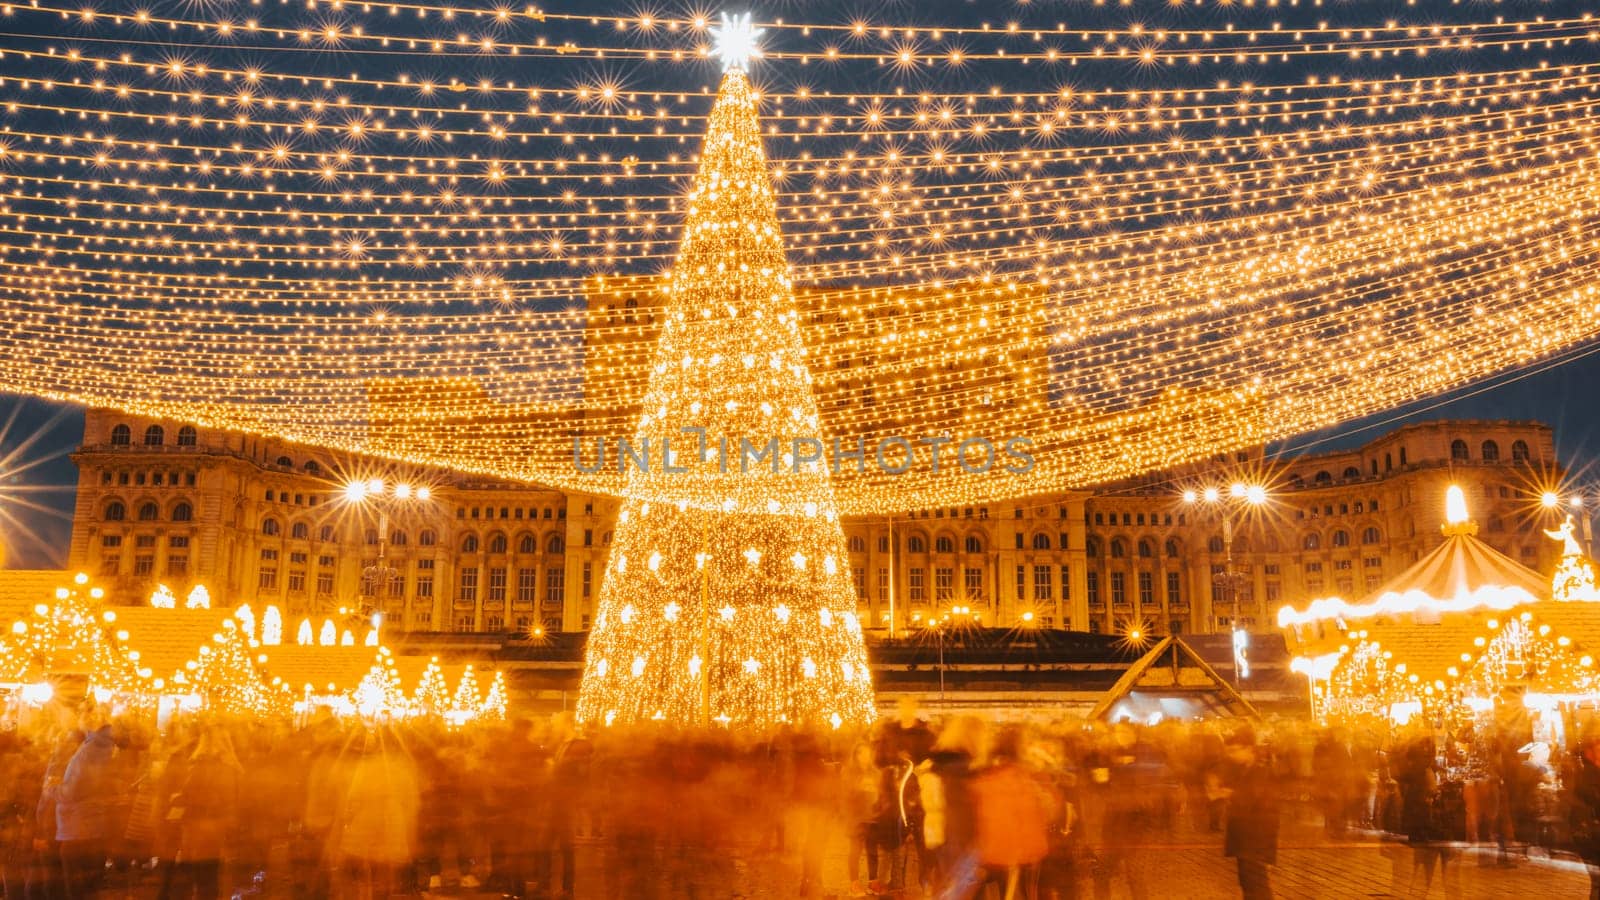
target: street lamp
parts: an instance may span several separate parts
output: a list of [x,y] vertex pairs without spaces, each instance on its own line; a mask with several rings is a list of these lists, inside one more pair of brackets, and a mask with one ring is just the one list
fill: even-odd
[[1184,490],[1183,497],[1185,504],[1218,516],[1222,521],[1224,561],[1222,569],[1213,576],[1213,582],[1220,589],[1223,605],[1229,610],[1235,666],[1235,682],[1249,675],[1246,654],[1249,639],[1238,625],[1240,596],[1246,594],[1249,586],[1247,576],[1235,568],[1232,553],[1235,516],[1265,506],[1269,499],[1265,486],[1234,481],[1225,491],[1215,486],[1205,487],[1202,491]]
[[361,586],[364,613],[376,608],[380,597],[385,596],[400,577],[400,571],[388,564],[386,554],[389,537],[389,519],[391,512],[398,512],[402,504],[425,502],[431,499],[431,490],[425,486],[415,487],[402,481],[389,486],[381,477],[347,482],[343,493],[345,501],[375,510],[378,516],[378,552],[374,563],[363,568]]

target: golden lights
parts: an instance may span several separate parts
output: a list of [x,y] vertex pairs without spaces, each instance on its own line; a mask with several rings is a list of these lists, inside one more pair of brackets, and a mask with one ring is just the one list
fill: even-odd
[[[748,469],[728,460],[729,446],[819,434],[820,423],[765,162],[754,91],[741,68],[726,74],[704,145],[701,171],[688,198],[683,242],[667,283],[668,301],[634,446],[678,441],[677,467],[632,468],[588,647],[577,716],[604,725],[661,721],[706,727],[715,722],[746,727],[871,721],[873,696],[852,584],[835,562],[847,552],[827,470],[817,464]],[[707,443],[698,445],[685,428],[701,429]]]

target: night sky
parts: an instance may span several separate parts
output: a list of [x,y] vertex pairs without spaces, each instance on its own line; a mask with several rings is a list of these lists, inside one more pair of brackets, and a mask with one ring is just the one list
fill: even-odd
[[[1600,414],[1595,410],[1600,378],[1600,343],[1568,349],[1560,360],[1550,360],[1438,397],[1314,434],[1303,435],[1272,449],[1283,452],[1315,452],[1355,446],[1404,423],[1442,418],[1540,420],[1554,427],[1559,460],[1594,500],[1593,462],[1600,454]],[[1402,9],[1402,4],[1306,3],[1295,9],[1207,1],[1174,9],[1170,0],[1141,0],[1132,4],[1094,4],[1086,0],[1009,0],[981,3],[959,0],[877,3],[769,0],[747,4],[705,5],[705,11],[752,9],[758,21],[782,17],[843,24],[859,16],[880,24],[964,26],[1016,17],[1028,21],[1071,20],[1077,28],[1089,20],[1122,26],[1135,21],[1194,27],[1234,21],[1250,27],[1281,20],[1292,28],[1331,18],[1341,24],[1372,24]],[[6,544],[6,564],[12,567],[61,566],[65,561],[76,472],[68,456],[82,438],[82,408],[16,396],[0,396],[0,539]],[[1280,84],[1320,73],[1380,77],[1394,74],[1395,62],[1349,64],[1336,58],[1312,63],[1253,65],[1237,69],[1209,67],[1192,75],[1193,87],[1213,88],[1220,77]],[[1512,0],[1503,4],[1468,3],[1407,14],[1484,22],[1502,14],[1512,19],[1569,14],[1578,7],[1570,3]],[[1073,79],[1091,87],[1097,82],[1135,88],[1174,86],[1175,72],[1133,66],[1074,72]],[[656,82],[661,68],[608,60],[605,68],[582,62],[587,69],[622,76],[633,89],[674,89]],[[1460,57],[1442,53],[1408,67],[1413,71],[1455,72],[1481,65],[1490,68],[1506,65],[1504,56]],[[756,73],[760,79],[780,86],[793,79],[820,77],[817,70],[770,68]],[[51,45],[58,39],[17,33],[0,39],[0,50]],[[1539,55],[1553,62],[1593,62],[1592,45]],[[370,56],[328,55],[328,66],[373,65]],[[679,89],[707,82],[709,69],[680,72]],[[647,4],[593,3],[593,8],[635,15]],[[102,41],[112,34],[102,26],[61,25]],[[589,6],[571,1],[546,3],[550,8],[590,12]],[[506,67],[555,66],[552,61],[507,60]],[[797,154],[803,149],[784,144],[769,148],[775,157]],[[855,90],[851,76],[840,74],[832,87]],[[665,13],[683,13],[679,3],[652,4]],[[980,69],[971,77],[984,79],[1010,70]],[[9,262],[31,261],[20,243]],[[224,62],[256,59],[242,50],[236,57],[218,54]],[[41,112],[19,122],[43,129]],[[940,91],[956,85],[930,81],[927,88]],[[478,60],[483,72],[493,73],[490,60]],[[522,71],[523,79],[554,74]],[[409,66],[415,61],[400,56],[394,65]],[[186,3],[162,3],[160,8],[188,7]],[[576,36],[588,36],[588,30],[574,26]],[[960,84],[963,91],[984,85]]]

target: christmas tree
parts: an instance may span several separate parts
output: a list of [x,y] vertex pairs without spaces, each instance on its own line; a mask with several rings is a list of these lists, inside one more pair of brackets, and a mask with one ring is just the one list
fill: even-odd
[[781,722],[816,726],[866,723],[872,716],[873,698],[843,532],[837,516],[816,406],[760,135],[756,92],[739,65],[733,65],[722,81],[687,207],[678,258],[666,278],[664,320],[630,453],[645,452],[648,469],[629,460],[623,502],[588,650],[578,710],[580,721],[601,724],[662,720],[677,724],[767,727]]

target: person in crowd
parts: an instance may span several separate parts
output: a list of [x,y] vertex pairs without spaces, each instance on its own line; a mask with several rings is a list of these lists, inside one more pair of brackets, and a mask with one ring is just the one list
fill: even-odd
[[350,900],[379,900],[401,892],[400,873],[414,857],[420,788],[411,758],[394,734],[368,727],[348,767],[339,814],[339,855]]
[[992,894],[1007,900],[1038,900],[1039,866],[1049,852],[1051,823],[1058,801],[1023,763],[1023,732],[1017,727],[1002,729],[993,742],[987,766],[972,777],[970,789],[975,815],[975,838],[978,860]]
[[84,740],[66,765],[55,799],[55,835],[61,857],[63,896],[69,900],[91,897],[104,877],[115,813],[121,794],[129,785],[119,783],[116,762],[117,748],[110,723],[97,723],[87,728]]
[[914,773],[917,766],[929,757],[935,741],[934,732],[920,716],[917,701],[912,697],[902,697],[897,704],[897,716],[881,722],[874,741],[878,765],[883,772],[892,806],[894,833],[890,838],[891,852],[887,865],[887,886],[890,891],[902,890],[914,862],[919,885],[926,891],[933,865],[924,837],[924,815],[919,782]]
[[1569,776],[1568,797],[1568,822],[1573,848],[1586,867],[1589,878],[1589,900],[1600,900],[1600,729],[1592,727],[1580,740],[1577,758]]
[[1448,898],[1458,895],[1456,873],[1451,865],[1454,851],[1447,845],[1448,831],[1440,815],[1437,742],[1435,735],[1427,729],[1417,729],[1402,739],[1397,748],[1395,778],[1399,787],[1401,829],[1413,851],[1413,862],[1404,891],[1407,896],[1424,897],[1430,892],[1436,870]]
[[976,768],[982,764],[986,751],[987,734],[984,722],[972,716],[958,716],[950,721],[939,735],[927,758],[916,769],[923,809],[924,842],[932,856],[932,886],[937,900],[966,900],[975,894],[981,883],[976,843],[976,824],[969,784]]
[[[862,741],[854,747],[849,758],[841,768],[840,796],[843,824],[848,830],[846,872],[852,896],[884,893],[884,887],[879,881],[880,848],[886,850],[884,836],[885,826],[891,827],[891,805],[883,770],[877,765],[875,750],[871,744]],[[866,885],[860,881],[862,855],[866,856]]]
[[1243,726],[1226,740],[1227,774],[1225,779],[1227,794],[1224,854],[1236,860],[1239,884],[1244,900],[1272,900],[1269,867],[1276,864],[1280,823],[1280,794],[1271,760],[1262,751],[1253,728]]
[[172,799],[169,820],[176,823],[180,833],[174,881],[180,888],[171,895],[175,900],[215,900],[221,895],[223,863],[236,837],[243,770],[224,729],[209,728],[202,732],[185,767],[182,786]]

